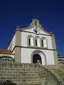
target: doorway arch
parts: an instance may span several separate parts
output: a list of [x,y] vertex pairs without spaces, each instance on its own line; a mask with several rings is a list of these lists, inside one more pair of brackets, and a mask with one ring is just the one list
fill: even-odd
[[37,63],[38,60],[42,65],[46,65],[47,64],[46,60],[46,56],[45,55],[42,51],[36,50],[32,52],[31,56],[32,60],[31,58],[32,63]]
[[42,60],[40,55],[39,54],[35,54],[34,56],[33,54],[33,63],[37,63],[38,60],[42,65]]

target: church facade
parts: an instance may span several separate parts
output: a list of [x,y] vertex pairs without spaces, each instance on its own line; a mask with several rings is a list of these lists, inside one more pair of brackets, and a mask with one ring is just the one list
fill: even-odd
[[[45,29],[41,25],[40,23],[39,20],[35,19],[32,20],[32,23],[30,23],[30,25],[27,27],[21,29],[19,26],[17,26],[16,31],[8,46],[8,48],[6,50],[0,50],[0,65],[1,65],[1,67],[3,67],[4,70],[5,71],[5,73],[7,73],[7,71],[11,70],[10,72],[12,73],[10,75],[12,74],[14,74],[14,76],[12,76],[12,78],[9,79],[10,80],[13,81],[14,83],[16,83],[16,81],[20,81],[20,83],[17,82],[18,83],[18,85],[20,85],[23,84],[24,85],[25,83],[24,82],[26,81],[27,82],[28,81],[29,83],[26,83],[26,84],[30,84],[31,85],[32,84],[33,85],[35,83],[35,84],[41,85],[42,84],[42,85],[61,85],[60,83],[62,83],[62,85],[64,85],[63,83],[63,78],[64,78],[64,76],[63,77],[62,76],[60,77],[60,74],[59,73],[61,72],[64,75],[64,72],[61,72],[61,70],[59,72],[58,70],[61,67],[61,69],[63,69],[63,67],[62,66],[64,66],[63,64],[60,63],[59,65],[59,62],[61,62],[59,61],[60,58],[58,58],[58,53],[56,48],[55,37],[54,34],[52,32],[47,32],[47,31],[45,31]],[[22,71],[22,68],[25,69],[23,72],[25,72],[26,69],[26,72],[29,72],[29,76],[26,74],[26,75],[24,75],[24,79],[25,81],[21,82],[23,78],[22,75],[23,73],[21,72]],[[16,76],[17,72],[15,73],[15,70],[18,70],[19,74],[18,76],[20,76],[21,75],[22,78],[19,77],[20,79],[16,79],[16,80],[14,80],[14,76]],[[31,79],[33,78],[33,79],[35,79],[35,76],[36,76],[36,80],[34,80],[34,81],[32,80],[32,81],[30,80],[30,82],[27,79],[25,79],[25,77],[27,77],[29,79],[29,76],[31,76],[32,78]],[[4,80],[8,80],[8,76],[6,76],[6,74],[4,74],[5,76]],[[45,81],[47,79],[47,76],[49,76],[49,78],[48,78],[49,82],[47,81],[48,83],[47,84],[45,82],[47,82]],[[41,77],[41,75],[39,74],[40,72],[41,71],[41,73],[43,75],[45,74],[44,78],[43,76]],[[5,66],[6,66],[7,68],[10,68],[10,69],[9,69],[6,71],[5,69],[6,69]],[[44,69],[44,71],[41,71],[41,69],[40,66]],[[54,72],[58,72],[59,75],[56,75]],[[50,81],[51,80],[51,77],[50,76],[53,75],[52,81]],[[35,69],[35,64],[38,68]],[[12,68],[10,68],[10,64],[12,65]],[[30,70],[31,69],[33,71],[32,74]],[[27,68],[29,68],[29,71],[27,71]],[[34,72],[34,76],[31,76],[31,74],[33,75]],[[33,71],[33,68],[35,69],[35,71]],[[2,76],[1,76],[0,79],[3,80],[3,79],[1,79]],[[38,69],[38,73],[36,69]],[[16,65],[18,66],[15,68]],[[50,71],[53,70],[54,72]],[[3,67],[3,65],[6,65]],[[38,65],[41,65],[38,67]],[[42,80],[43,80],[43,83],[42,83]],[[55,83],[52,83],[52,82],[55,82]],[[30,65],[32,66],[30,67]],[[23,66],[25,66],[24,68]],[[15,70],[13,70],[15,68]],[[20,69],[21,71],[19,71]],[[43,73],[45,71],[45,73]],[[35,73],[37,74],[35,75]],[[38,75],[38,77],[36,75]],[[38,78],[40,79],[38,80]],[[39,81],[39,83],[37,81]],[[31,84],[30,82],[32,82]],[[22,74],[19,73],[22,73]],[[20,67],[22,67],[20,68]],[[50,72],[48,73],[48,72]],[[3,75],[3,73],[2,74]],[[50,73],[50,75],[49,74]],[[59,77],[57,78],[57,77]],[[34,64],[34,65],[33,65]],[[21,66],[22,65],[22,66]],[[26,66],[25,65],[26,65]],[[8,67],[9,66],[9,67]],[[42,66],[43,66],[43,67]],[[17,67],[18,67],[18,68]],[[29,67],[30,67],[30,68]],[[17,69],[16,68],[17,68]],[[11,69],[12,69],[12,70]],[[19,69],[19,70],[18,70]],[[40,70],[39,69],[40,69]],[[3,71],[3,70],[2,70]],[[9,74],[8,74],[9,75]],[[47,75],[48,74],[48,75]],[[27,75],[27,76],[26,76]],[[47,76],[46,75],[47,75]],[[16,78],[16,77],[15,77]],[[62,78],[61,77],[62,77]],[[37,80],[37,81],[36,80]],[[57,82],[58,81],[58,82]],[[34,82],[34,83],[33,83]],[[35,82],[36,82],[36,83]]]
[[[30,25],[28,25],[30,26],[22,29],[19,27],[17,27],[16,31],[8,47],[9,48],[7,49],[12,51],[12,54],[16,54],[13,56],[16,62],[25,63],[31,63],[35,62],[33,63],[37,62],[38,59],[39,59],[43,66],[44,65],[57,65],[58,61],[57,63],[58,59],[57,52],[55,42],[54,34],[46,32],[44,29],[45,28],[42,28],[39,22],[39,20],[34,19]],[[37,60],[35,60],[36,58]]]

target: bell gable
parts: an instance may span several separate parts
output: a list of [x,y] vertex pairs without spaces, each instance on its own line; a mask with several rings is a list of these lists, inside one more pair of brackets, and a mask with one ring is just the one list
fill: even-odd
[[33,19],[31,24],[27,27],[26,28],[22,28],[22,31],[31,32],[31,33],[40,34],[45,34],[49,35],[49,32],[45,31],[44,29],[39,22],[39,20],[35,19]]

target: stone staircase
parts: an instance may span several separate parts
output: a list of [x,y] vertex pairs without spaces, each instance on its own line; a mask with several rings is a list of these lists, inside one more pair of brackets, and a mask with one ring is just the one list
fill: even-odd
[[44,67],[41,66],[37,64],[20,64],[16,63],[18,64],[14,63],[10,64],[12,63],[8,64],[0,64],[0,81],[4,81],[8,80],[13,82],[14,83],[18,85],[60,85],[60,83],[57,78],[56,78],[54,74],[53,74],[48,70]]

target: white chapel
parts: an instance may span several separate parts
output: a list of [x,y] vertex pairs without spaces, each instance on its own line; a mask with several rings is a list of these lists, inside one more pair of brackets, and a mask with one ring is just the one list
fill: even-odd
[[42,28],[41,23],[40,25],[39,20],[35,19],[33,19],[32,22],[28,27],[20,29],[22,28],[18,27],[17,27],[16,31],[8,47],[8,50],[11,50],[12,52],[13,55],[14,53],[13,58],[14,58],[16,62],[27,63],[37,63],[38,59],[40,61],[42,65],[54,65],[56,64],[58,60],[57,56],[57,52],[56,47],[54,34],[50,33],[48,33],[48,32],[43,29],[45,28]]
[[[16,30],[7,48],[8,49],[0,49],[0,85],[64,85],[64,57],[58,56],[57,50],[56,48],[55,37],[53,33],[51,32],[49,32],[45,31],[45,30],[41,25],[38,19],[33,19],[29,26],[24,28],[19,28],[21,27],[17,26]],[[61,61],[62,63],[59,62]]]
[[46,31],[45,30],[41,25],[38,19],[33,19],[29,26],[24,28],[20,28],[18,25],[16,31],[13,37],[10,42],[8,47],[7,50],[0,50],[1,53],[0,56],[5,56],[3,55],[10,57],[16,62],[19,63],[17,62],[24,63],[37,63],[38,61],[43,65],[57,65],[58,63],[58,59],[56,47],[54,34],[51,32],[50,33]]

